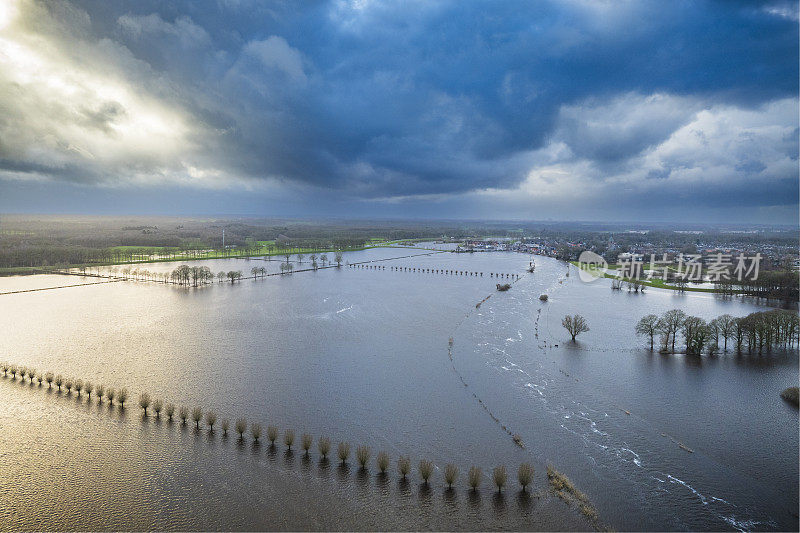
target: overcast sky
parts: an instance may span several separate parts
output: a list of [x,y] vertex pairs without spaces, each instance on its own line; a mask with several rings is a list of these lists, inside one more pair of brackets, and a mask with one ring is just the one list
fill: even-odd
[[0,212],[309,215],[457,218],[769,222],[798,223],[798,10],[796,1],[491,1],[404,1],[108,0],[53,1],[1,0],[0,5]]

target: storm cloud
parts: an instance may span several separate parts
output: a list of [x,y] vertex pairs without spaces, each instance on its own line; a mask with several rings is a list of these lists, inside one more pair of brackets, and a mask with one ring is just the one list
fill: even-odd
[[613,2],[575,0],[531,2],[379,1],[363,0],[295,3],[230,0],[176,2],[101,0],[46,2],[13,0],[0,9],[0,190],[24,189],[30,183],[53,182],[90,191],[114,189],[146,191],[170,186],[197,194],[253,194],[268,202],[294,196],[345,202],[372,215],[378,205],[413,204],[418,212],[447,205],[448,215],[482,214],[500,217],[510,208],[523,217],[557,206],[556,212],[570,217],[583,206],[609,207],[648,201],[668,215],[674,202],[701,208],[741,208],[792,215],[798,204],[798,13],[795,1]]

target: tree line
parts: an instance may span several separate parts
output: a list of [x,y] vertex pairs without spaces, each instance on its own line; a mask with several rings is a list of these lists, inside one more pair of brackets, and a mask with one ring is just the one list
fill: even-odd
[[[194,407],[180,406],[152,397],[146,392],[139,396],[138,405],[142,410],[143,418],[156,417],[178,422],[184,426],[191,424],[197,432],[205,428],[211,436],[219,430],[224,438],[230,433],[237,434],[241,443],[247,434],[257,446],[264,435],[263,425],[256,422],[248,422],[246,418],[237,418],[233,424],[226,418],[220,419],[215,411]],[[57,389],[58,393],[86,398],[87,402],[93,401],[124,409],[129,396],[126,388],[117,389],[100,384],[37,370],[4,362],[0,364],[3,377],[29,383],[40,388]],[[306,456],[310,455],[314,440],[311,434],[303,433],[297,443],[295,431],[289,428],[281,432],[277,426],[267,425],[266,436],[271,448],[281,443],[287,448],[287,453],[292,453],[292,447],[297,444]],[[534,466],[524,461],[517,470],[517,481],[523,493],[534,481]],[[428,486],[433,481],[436,468],[432,461],[423,459],[418,462],[417,472],[424,485]],[[492,470],[490,478],[498,492],[502,492],[508,485],[508,475],[505,465],[499,465]],[[362,472],[368,471],[373,455],[370,446],[362,445],[355,448],[355,458]],[[472,491],[477,491],[484,477],[481,467],[472,466],[466,474],[467,484]],[[442,469],[444,482],[450,491],[459,478],[459,468],[453,463],[449,463]],[[316,441],[320,462],[327,463],[329,455],[333,455],[331,439],[323,436]],[[391,464],[389,453],[382,451],[374,455],[374,463],[381,476],[386,476]],[[400,455],[396,462],[397,473],[404,481],[412,473],[411,457]],[[343,466],[351,459],[351,444],[347,441],[340,441],[336,447],[335,457]],[[547,476],[551,485],[569,483],[566,477],[548,465]]]
[[635,327],[636,333],[649,339],[650,349],[654,350],[656,338],[659,340],[659,353],[675,353],[680,346],[679,337],[682,341],[685,353],[691,355],[701,355],[704,350],[713,355],[721,350],[728,353],[729,345],[736,353],[759,354],[768,353],[775,349],[789,349],[797,347],[800,343],[800,318],[795,311],[775,310],[755,312],[743,317],[735,317],[727,313],[708,321],[698,317],[689,315],[678,309],[672,309],[659,316],[652,314],[642,317]]

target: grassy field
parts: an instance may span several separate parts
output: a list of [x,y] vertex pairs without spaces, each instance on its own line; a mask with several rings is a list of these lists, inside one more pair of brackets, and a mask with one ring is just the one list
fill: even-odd
[[[89,268],[116,265],[190,261],[210,259],[258,257],[267,256],[285,256],[288,252],[292,257],[302,253],[307,256],[311,254],[328,254],[328,261],[333,263],[335,250],[320,248],[297,248],[287,249],[277,248],[275,241],[256,241],[257,247],[226,249],[228,250],[197,250],[174,254],[169,257],[151,257],[158,254],[178,250],[174,247],[158,246],[118,246],[110,247],[109,251],[131,252],[143,258],[129,261],[120,261],[98,262],[80,264],[62,265],[58,268]],[[383,247],[393,247],[402,242],[425,242],[431,239],[414,239],[389,241],[379,238],[372,238],[363,246],[344,249],[343,252],[361,251],[372,248]],[[51,267],[10,267],[0,269],[0,275],[18,275],[40,273],[49,271]]]
[[[627,278],[623,278],[623,281],[627,281],[631,282],[636,281],[645,286],[670,290],[674,290],[678,291],[683,290],[687,292],[705,292],[710,293],[721,292],[713,288],[694,287],[688,285],[682,289],[678,286],[667,284],[663,279],[639,280]],[[611,279],[620,279],[617,275],[607,273],[603,271],[602,276]],[[585,270],[595,276],[600,278],[600,272]],[[578,261],[570,261],[570,263],[578,268],[581,268]],[[609,269],[615,266],[619,267],[619,265],[609,265]]]

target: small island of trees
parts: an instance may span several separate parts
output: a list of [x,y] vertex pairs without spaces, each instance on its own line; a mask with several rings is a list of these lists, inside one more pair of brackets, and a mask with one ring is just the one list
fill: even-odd
[[728,352],[729,345],[739,354],[746,350],[747,354],[763,354],[778,348],[790,349],[798,345],[800,338],[800,318],[796,312],[783,310],[775,310],[752,313],[744,317],[734,317],[728,314],[722,315],[708,322],[699,317],[686,315],[682,310],[672,309],[659,316],[652,314],[642,317],[635,327],[636,334],[647,338],[652,351],[655,345],[655,338],[659,339],[659,353],[676,353],[676,345],[679,349],[678,338],[682,337],[686,355],[701,355],[705,349],[711,355],[719,351]]

